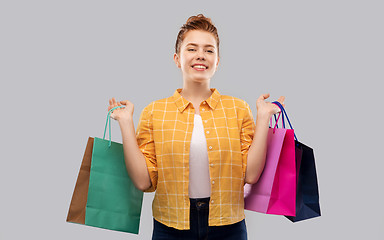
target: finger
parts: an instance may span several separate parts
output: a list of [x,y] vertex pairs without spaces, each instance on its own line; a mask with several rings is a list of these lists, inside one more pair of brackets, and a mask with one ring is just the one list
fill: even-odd
[[270,97],[270,94],[268,93],[264,94],[262,94],[262,95],[264,99],[264,100]]
[[259,99],[258,97],[258,100],[262,101],[268,98],[270,95],[269,93],[265,94],[260,95]]
[[112,107],[112,100],[110,98],[109,101],[108,112]]
[[274,104],[275,108],[274,107],[275,113],[276,114],[278,113],[281,112],[281,109],[277,106]]
[[127,100],[124,100],[119,102],[122,103],[120,104],[127,105],[128,100],[127,102]]
[[285,98],[285,96],[279,96],[281,97],[277,100],[282,104],[284,104]]
[[117,103],[119,107],[122,107],[117,109],[121,109],[121,110],[125,108],[123,107],[122,106],[119,102]]
[[268,103],[270,104],[274,107],[272,107],[274,111],[274,114],[279,113],[281,110],[279,106],[273,103]]
[[111,97],[110,102],[109,110],[117,106],[114,98],[112,98]]
[[285,103],[284,105],[285,97],[286,96],[281,96],[278,100],[278,101],[285,109]]
[[117,107],[118,105],[118,101],[117,103],[115,98],[113,98],[114,102],[114,107]]

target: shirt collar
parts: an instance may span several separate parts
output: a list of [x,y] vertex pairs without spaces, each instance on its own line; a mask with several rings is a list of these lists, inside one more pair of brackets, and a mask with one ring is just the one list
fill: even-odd
[[[181,93],[182,88],[177,88],[179,89],[176,89],[173,95],[173,99],[179,111],[182,113],[187,107],[191,102],[187,100],[179,94]],[[210,88],[210,89],[212,92],[211,96],[206,100],[205,100],[210,108],[214,110],[216,107],[221,97],[221,95],[216,88]]]

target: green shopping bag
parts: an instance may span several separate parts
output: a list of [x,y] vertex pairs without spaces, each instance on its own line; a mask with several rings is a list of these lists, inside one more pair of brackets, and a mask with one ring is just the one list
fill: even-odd
[[[111,141],[110,114],[115,108],[109,110],[103,138],[89,138],[86,151],[77,181],[68,214],[67,221],[106,229],[138,234],[142,206],[143,192],[136,188],[128,175],[125,164],[122,144]],[[109,124],[109,141],[104,139],[107,128]],[[89,153],[92,148],[92,154]]]

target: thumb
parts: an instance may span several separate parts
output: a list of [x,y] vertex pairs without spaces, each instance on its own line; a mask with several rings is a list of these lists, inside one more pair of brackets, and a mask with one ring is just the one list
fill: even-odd
[[264,94],[260,95],[261,96],[257,99],[263,101],[264,100],[268,98],[269,98],[270,94],[268,93]]
[[265,99],[269,98],[271,96],[269,95],[271,94],[267,93],[262,95],[264,98]]

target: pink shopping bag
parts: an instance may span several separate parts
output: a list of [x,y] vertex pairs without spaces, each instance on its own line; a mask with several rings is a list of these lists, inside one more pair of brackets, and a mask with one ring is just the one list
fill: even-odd
[[294,129],[276,128],[276,124],[274,128],[269,128],[267,143],[267,153],[265,167],[257,183],[252,185],[248,184],[245,184],[244,189],[244,199],[245,209],[262,213],[271,214],[291,216],[295,216],[296,210],[296,173],[295,152]]

